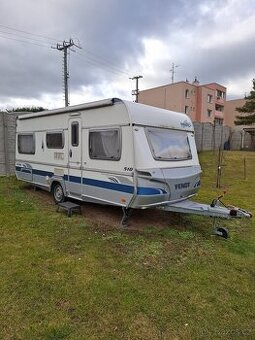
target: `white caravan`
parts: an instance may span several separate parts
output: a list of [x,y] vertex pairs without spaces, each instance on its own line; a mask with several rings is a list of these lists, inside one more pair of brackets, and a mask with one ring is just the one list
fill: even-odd
[[[56,203],[60,203],[67,197],[83,201],[122,206],[124,213],[123,224],[126,220],[129,212],[132,208],[146,208],[159,207],[173,211],[201,213],[201,207],[193,207],[188,199],[197,193],[199,188],[201,170],[196,149],[193,124],[187,115],[114,98],[105,100],[53,110],[19,116],[17,120],[16,167],[16,174],[17,178],[52,192]],[[226,217],[225,212],[216,213],[213,206],[209,212],[206,205],[207,216]],[[230,210],[226,213],[230,217]]]

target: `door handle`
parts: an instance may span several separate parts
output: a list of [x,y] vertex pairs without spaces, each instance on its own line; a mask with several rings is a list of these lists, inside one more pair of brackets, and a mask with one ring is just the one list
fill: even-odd
[[69,155],[71,159],[72,156],[72,150],[70,148]]

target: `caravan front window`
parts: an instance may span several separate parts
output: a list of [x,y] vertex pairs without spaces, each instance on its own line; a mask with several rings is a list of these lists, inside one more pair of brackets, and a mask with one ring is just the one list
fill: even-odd
[[149,143],[154,159],[159,160],[184,160],[191,159],[192,157],[189,143],[187,133],[186,131],[181,131],[159,128],[146,128],[146,133]]

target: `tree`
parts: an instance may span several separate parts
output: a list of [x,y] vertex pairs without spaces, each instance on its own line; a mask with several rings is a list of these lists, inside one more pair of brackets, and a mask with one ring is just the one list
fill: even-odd
[[13,112],[40,112],[46,110],[48,110],[42,107],[38,107],[32,106],[30,107],[21,107],[9,109],[6,109],[6,112],[10,113]]
[[255,123],[255,77],[253,80],[253,90],[250,91],[250,95],[247,96],[246,95],[244,99],[246,100],[245,104],[241,107],[237,107],[236,110],[237,111],[241,113],[245,113],[245,115],[237,116],[236,115],[235,125],[250,125]]

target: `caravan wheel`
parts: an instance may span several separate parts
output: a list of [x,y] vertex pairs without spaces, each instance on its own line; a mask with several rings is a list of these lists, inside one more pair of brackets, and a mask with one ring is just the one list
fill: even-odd
[[64,202],[65,198],[64,192],[62,187],[60,183],[55,183],[52,190],[53,196],[55,203],[59,203]]

